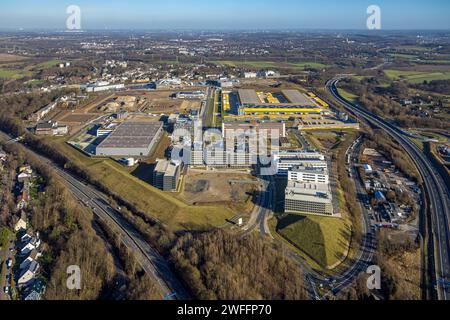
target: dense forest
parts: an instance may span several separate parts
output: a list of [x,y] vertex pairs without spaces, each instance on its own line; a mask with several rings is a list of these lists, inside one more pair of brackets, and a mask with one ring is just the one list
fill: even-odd
[[187,234],[179,238],[171,252],[172,260],[176,268],[182,275],[185,281],[198,299],[218,299],[222,300],[231,299],[285,299],[290,300],[307,298],[302,272],[298,266],[284,256],[282,248],[277,247],[255,235],[252,235],[245,239],[240,239],[226,231],[212,231],[199,234]]

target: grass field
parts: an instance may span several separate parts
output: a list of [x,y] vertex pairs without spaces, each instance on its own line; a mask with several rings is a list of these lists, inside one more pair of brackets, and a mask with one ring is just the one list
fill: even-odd
[[276,227],[277,232],[284,238],[316,263],[323,268],[330,268],[334,267],[346,258],[351,236],[350,227],[343,219],[329,217],[315,216],[287,215],[278,219]]
[[351,102],[357,102],[358,96],[354,95],[354,94],[347,91],[341,88],[338,88],[338,91],[341,96],[347,100]]
[[244,66],[251,67],[261,69],[269,68],[278,69],[294,69],[303,70],[306,68],[311,68],[322,69],[327,67],[327,65],[319,63],[313,62],[307,62],[289,63],[266,61],[245,61],[227,60],[222,61],[210,61],[213,63],[224,66],[233,67],[246,67]]
[[446,80],[450,79],[450,72],[423,72],[411,71],[397,70],[389,69],[384,71],[386,75],[390,78],[394,80],[405,79],[411,83],[422,83],[423,81],[442,80]]
[[59,60],[50,60],[45,62],[40,63],[35,66],[33,66],[33,69],[36,69],[41,70],[51,68],[63,62]]
[[0,78],[11,79],[11,80],[20,79],[27,76],[32,76],[33,74],[32,70],[42,70],[50,68],[60,63],[62,61],[56,60],[50,60],[37,64],[32,64],[28,65],[24,68],[16,68],[18,69],[12,68],[0,67]]
[[22,78],[26,76],[31,76],[31,72],[19,69],[10,69],[0,68],[0,78],[13,79],[18,79]]
[[221,206],[201,206],[189,205],[177,199],[170,194],[161,191],[153,187],[148,183],[132,175],[129,169],[110,159],[93,159],[82,154],[70,146],[66,144],[64,139],[59,138],[54,141],[60,150],[66,154],[72,161],[83,168],[93,177],[97,180],[102,182],[111,192],[123,197],[129,202],[150,216],[159,220],[166,225],[170,229],[175,231],[184,229],[195,230],[224,224],[227,219],[235,215],[229,207]]

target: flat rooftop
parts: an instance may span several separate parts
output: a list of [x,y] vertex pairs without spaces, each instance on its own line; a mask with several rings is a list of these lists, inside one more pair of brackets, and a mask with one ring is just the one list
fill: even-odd
[[331,203],[332,197],[327,184],[302,183],[297,182],[289,181],[285,192],[287,199],[309,201],[323,203]]
[[156,135],[163,125],[163,123],[158,121],[159,122],[125,122],[119,125],[103,142],[99,144],[98,148],[145,148],[149,146]]
[[297,90],[283,90],[282,93],[290,102],[292,104],[300,105],[305,106],[316,106],[317,104],[305,94],[301,93]]
[[241,89],[239,90],[238,91],[239,97],[242,104],[261,104],[261,101],[257,94],[255,90],[251,89]]
[[239,98],[242,105],[264,107],[273,108],[278,106],[283,108],[294,107],[319,107],[319,105],[312,99],[299,91],[294,89],[290,89],[282,90],[281,93],[287,101],[283,102],[275,103],[266,103],[262,102],[256,91],[252,89],[239,89],[238,92]]
[[326,168],[309,167],[305,166],[296,166],[291,169],[292,172],[298,173],[317,174],[322,174],[327,175],[328,173],[328,169]]

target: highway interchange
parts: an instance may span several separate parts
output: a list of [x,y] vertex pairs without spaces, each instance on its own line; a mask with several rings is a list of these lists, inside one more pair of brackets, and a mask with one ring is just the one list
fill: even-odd
[[388,133],[410,156],[415,163],[423,179],[426,192],[429,199],[429,209],[431,213],[432,220],[431,233],[430,238],[434,239],[434,245],[435,251],[434,255],[435,261],[434,265],[436,285],[438,298],[442,300],[448,300],[449,296],[446,288],[442,283],[448,283],[450,274],[449,251],[450,253],[449,230],[450,208],[449,201],[449,191],[446,186],[444,178],[440,175],[431,162],[426,156],[409,138],[411,135],[359,106],[351,103],[346,100],[339,94],[336,86],[341,79],[346,76],[338,76],[327,82],[326,87],[336,100],[348,110],[363,119]]

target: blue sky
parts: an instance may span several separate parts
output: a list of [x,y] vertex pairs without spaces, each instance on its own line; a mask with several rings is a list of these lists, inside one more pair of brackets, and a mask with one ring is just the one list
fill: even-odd
[[450,29],[450,1],[444,0],[342,0],[338,1],[332,0],[229,0],[225,1],[213,0],[48,0],[0,0],[0,29],[11,28],[42,29],[40,28],[65,29],[67,16],[66,7],[73,4],[82,8],[82,29],[362,29],[366,28],[366,8],[373,3],[381,7],[382,13],[382,29]]

